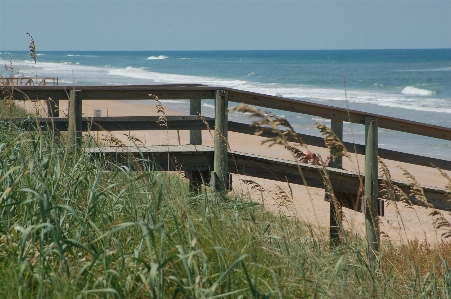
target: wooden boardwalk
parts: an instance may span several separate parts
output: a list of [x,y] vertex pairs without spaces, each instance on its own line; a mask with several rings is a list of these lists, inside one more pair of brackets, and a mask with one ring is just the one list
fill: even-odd
[[[82,147],[82,131],[173,130],[190,130],[190,145],[134,148],[118,148],[82,149],[94,157],[102,154],[116,163],[137,167],[150,167],[155,170],[185,170],[190,181],[198,184],[211,176],[212,185],[217,192],[222,194],[231,187],[229,173],[242,174],[275,180],[288,180],[293,183],[306,184],[313,187],[325,188],[323,176],[327,172],[336,197],[342,206],[359,210],[362,196],[366,203],[363,207],[368,244],[368,256],[370,260],[375,260],[374,252],[379,250],[378,212],[381,206],[380,178],[378,178],[378,157],[423,166],[437,166],[446,170],[451,170],[451,160],[419,156],[378,148],[378,127],[445,140],[451,141],[451,128],[427,124],[359,111],[334,107],[303,101],[221,87],[215,87],[196,84],[166,84],[168,85],[86,86],[75,86],[70,91],[62,86],[23,86],[18,93],[12,86],[9,91],[15,100],[31,99],[47,101],[49,117],[32,122],[23,120],[6,120],[6,123],[13,122],[19,123],[25,128],[33,129],[45,127],[50,127],[56,131],[68,131],[68,151]],[[342,163],[340,158],[330,162],[329,167],[322,171],[318,166],[230,151],[227,146],[228,130],[253,135],[256,129],[247,125],[228,121],[228,101],[262,107],[322,117],[331,121],[330,131],[338,138],[343,141],[343,123],[347,122],[365,125],[365,144],[355,145],[344,142],[348,149],[355,148],[356,154],[365,154],[365,174],[359,174],[342,169]],[[156,100],[190,100],[190,116],[167,116],[167,127],[162,127],[157,124],[158,117],[100,118],[83,118],[82,100]],[[438,209],[451,209],[451,203],[443,189],[424,186],[424,191],[428,200]],[[331,202],[330,207],[330,232],[331,246],[340,243],[339,217],[341,206]],[[200,118],[203,99],[213,100],[215,104],[215,119]],[[206,130],[206,122],[214,130],[214,148],[202,146],[201,130]],[[305,143],[325,147],[322,138],[301,134],[297,134]],[[59,100],[69,100],[69,114],[67,118],[59,116]],[[391,181],[408,195],[411,187],[407,182]],[[273,133],[269,132],[262,135],[269,138]],[[422,204],[417,202],[411,197],[413,204]]]
[[[211,172],[214,168],[214,147],[202,145],[188,145],[163,145],[136,147],[120,146],[89,148],[84,148],[85,152],[93,157],[101,157],[118,165],[128,165],[136,169],[140,167],[149,169],[165,171],[188,171]],[[228,151],[228,172],[237,174],[279,181],[287,181],[291,183],[304,185],[304,178],[310,187],[325,188],[320,166],[310,164],[234,151]],[[356,198],[362,178],[364,181],[364,175],[351,171],[336,168],[326,167],[333,189],[338,194],[348,194],[339,198],[344,207],[360,210],[360,200]],[[422,186],[426,196],[437,209],[450,210],[449,205],[446,200],[447,196],[446,190],[429,186]],[[410,187],[408,183],[392,179],[392,183],[409,195]],[[300,168],[302,175],[298,172]]]

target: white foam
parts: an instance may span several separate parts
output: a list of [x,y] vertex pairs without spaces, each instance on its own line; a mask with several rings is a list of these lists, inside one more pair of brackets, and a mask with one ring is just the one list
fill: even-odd
[[412,95],[429,96],[435,94],[435,92],[433,91],[422,89],[411,86],[407,86],[400,92],[403,94]]
[[422,72],[439,71],[451,71],[451,67],[442,67],[444,68],[440,68],[424,69],[419,69],[403,70],[395,70],[398,72]]
[[[69,82],[73,84],[102,85],[107,83],[114,84],[145,84],[160,83],[169,84],[173,83],[180,84],[198,83],[213,86],[221,86],[239,89],[252,92],[295,99],[329,103],[333,101],[337,101],[353,103],[378,105],[383,107],[402,108],[412,110],[445,113],[451,114],[451,107],[447,98],[436,97],[432,91],[411,87],[415,94],[405,93],[389,93],[376,91],[358,90],[347,90],[346,95],[343,89],[314,88],[310,86],[289,84],[269,83],[263,83],[214,77],[194,76],[152,72],[146,69],[133,67],[119,68],[108,66],[97,67],[64,63],[54,63],[42,62],[35,65],[33,60],[18,60],[12,62],[16,69],[20,69],[21,73],[28,76],[51,77],[58,77],[61,82]],[[0,65],[9,64],[9,60],[0,58]],[[213,108],[214,106],[207,104],[202,104],[206,107]],[[418,92],[426,91],[424,95],[419,96]]]
[[71,57],[78,57],[82,55],[77,54],[69,54],[66,56]]
[[203,102],[202,106],[205,107],[214,109],[215,107],[215,106],[210,104],[204,103]]
[[169,58],[168,56],[160,55],[158,56],[151,56],[146,59],[148,60],[161,60]]

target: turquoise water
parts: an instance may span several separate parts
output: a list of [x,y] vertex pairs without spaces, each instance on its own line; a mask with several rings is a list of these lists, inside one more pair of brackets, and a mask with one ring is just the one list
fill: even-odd
[[[216,86],[223,86],[296,99],[385,115],[443,126],[451,128],[451,49],[433,49],[429,50],[348,50],[326,51],[169,51],[147,52],[38,52],[36,65],[25,52],[0,51],[0,63],[9,65],[11,60],[15,71],[25,75],[43,77],[58,77],[62,83],[68,86],[74,85],[156,84],[161,83],[198,83]],[[449,142],[380,129],[380,147],[451,159],[451,146]],[[278,115],[284,115],[302,132],[317,135],[313,121],[329,121],[310,116],[277,111]],[[357,125],[345,128],[345,140],[363,143],[363,128]],[[181,111],[187,111],[187,101],[165,103]],[[212,101],[204,101],[204,114],[212,114]],[[232,119],[247,121],[242,115],[231,115]]]

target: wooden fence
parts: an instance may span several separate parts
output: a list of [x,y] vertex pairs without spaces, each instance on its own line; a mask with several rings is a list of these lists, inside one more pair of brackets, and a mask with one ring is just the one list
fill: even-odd
[[[215,128],[214,151],[202,149],[202,153],[213,155],[212,162],[206,158],[196,162],[199,171],[190,171],[188,176],[194,180],[202,178],[213,168],[212,179],[216,191],[223,192],[229,188],[229,171],[264,177],[261,165],[271,164],[272,174],[279,174],[281,179],[287,177],[297,183],[303,183],[297,170],[300,165],[306,182],[311,186],[324,188],[323,180],[316,166],[304,164],[233,153],[236,160],[234,165],[230,166],[227,145],[228,130],[253,135],[256,129],[246,124],[228,121],[227,110],[228,102],[234,102],[317,116],[331,120],[331,129],[339,138],[343,138],[343,121],[365,125],[365,145],[356,145],[344,142],[348,148],[355,148],[357,154],[365,154],[365,172],[364,176],[341,169],[342,161],[338,159],[331,163],[327,169],[336,197],[343,207],[362,209],[365,214],[368,245],[370,258],[374,258],[374,253],[379,247],[379,236],[376,218],[381,211],[377,157],[424,166],[434,165],[445,170],[451,170],[451,161],[416,155],[378,148],[378,127],[451,141],[451,128],[437,126],[390,117],[306,102],[233,89],[200,85],[177,85],[115,86],[75,86],[71,90],[58,86],[20,86],[20,92],[13,92],[14,99],[19,100],[31,99],[36,100],[46,100],[48,104],[49,117],[38,120],[40,126],[52,125],[56,130],[69,130],[69,146],[73,148],[80,146],[82,131],[110,130],[158,130],[157,117],[102,117],[86,118],[82,117],[82,99],[93,100],[150,100],[150,93],[162,100],[190,100],[190,116],[167,116],[169,130],[190,130],[190,144],[194,146],[202,144],[201,130],[206,130],[204,122],[198,115],[201,111],[201,99],[215,99],[215,118],[206,121]],[[446,190],[424,186],[424,192],[435,208],[450,209],[451,205],[446,199]],[[331,244],[339,242],[339,223],[336,218],[337,212],[331,202],[330,226]],[[324,139],[304,134],[298,134],[306,144],[325,147]],[[69,118],[60,117],[58,108],[60,99],[69,99]],[[360,177],[364,177],[364,187],[363,206],[357,197],[361,186]],[[398,181],[392,182],[408,193],[410,184]],[[25,126],[24,120],[15,119]],[[270,137],[272,133],[266,133],[262,136]],[[209,167],[198,166],[203,163]]]

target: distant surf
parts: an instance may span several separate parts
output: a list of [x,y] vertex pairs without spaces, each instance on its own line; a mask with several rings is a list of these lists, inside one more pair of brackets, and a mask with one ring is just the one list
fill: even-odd
[[401,92],[402,94],[411,95],[430,96],[435,94],[437,92],[424,89],[417,88],[412,86],[406,86]]
[[161,60],[169,58],[169,57],[164,55],[161,55],[157,56],[151,56],[147,57],[147,60]]

